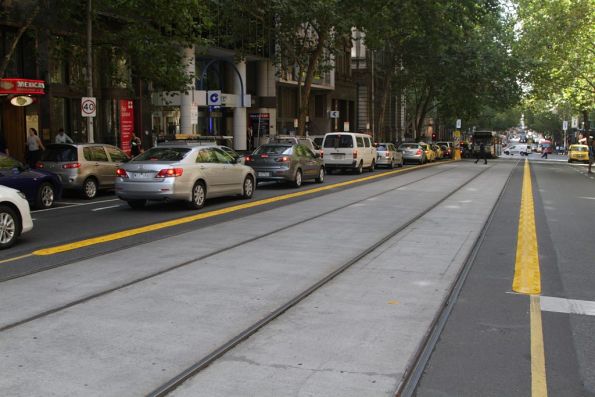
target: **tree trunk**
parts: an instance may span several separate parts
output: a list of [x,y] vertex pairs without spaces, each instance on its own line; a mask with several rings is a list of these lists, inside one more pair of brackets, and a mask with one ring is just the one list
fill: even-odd
[[315,72],[326,42],[328,33],[327,31],[321,31],[319,35],[317,45],[309,60],[301,98],[298,121],[298,136],[305,136],[305,131],[306,117],[308,113],[310,94]]
[[432,86],[430,85],[427,92],[427,95],[420,109],[417,121],[417,135],[420,136],[423,127],[423,123],[428,110],[429,103],[433,93]]
[[4,77],[6,70],[14,52],[21,38],[24,33],[31,25],[38,14],[40,10],[40,4],[38,3],[29,15],[22,26],[18,30],[16,35],[9,46],[1,65],[0,66],[0,78]]
[[390,90],[390,76],[387,72],[384,77],[383,86],[383,93],[381,101],[379,114],[378,119],[378,126],[377,130],[380,134],[383,141],[389,141],[386,136],[385,126],[386,122],[385,117],[386,119],[386,108],[389,96]]

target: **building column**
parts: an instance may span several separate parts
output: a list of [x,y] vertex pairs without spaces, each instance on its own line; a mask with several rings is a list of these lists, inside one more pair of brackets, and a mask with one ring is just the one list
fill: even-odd
[[192,78],[186,88],[187,93],[181,92],[180,121],[180,133],[185,134],[193,134],[194,130],[191,117],[193,101],[193,92],[195,88],[195,77],[196,73],[195,68],[195,49],[193,45],[192,47],[183,49],[183,61],[186,65],[185,71],[187,76],[191,76]]
[[[235,65],[239,73],[239,77],[236,77],[234,84],[234,94],[238,96],[238,101],[237,106],[234,110],[233,119],[233,125],[234,147],[235,150],[247,150],[247,108],[241,105],[242,102],[241,95],[245,95],[246,83],[246,64],[244,60]],[[242,93],[242,83],[244,90]]]
[[[257,89],[257,96],[261,98],[267,97],[268,98],[276,98],[276,86],[275,71],[272,62],[267,60],[258,62],[258,75],[257,80],[258,84]],[[277,119],[277,109],[272,107],[262,107],[257,109],[259,113],[269,113],[269,133],[271,137],[277,135],[276,123]]]

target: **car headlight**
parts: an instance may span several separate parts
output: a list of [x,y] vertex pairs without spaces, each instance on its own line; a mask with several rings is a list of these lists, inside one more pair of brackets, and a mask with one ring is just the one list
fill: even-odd
[[17,192],[20,197],[26,200],[26,198],[25,194],[19,191]]

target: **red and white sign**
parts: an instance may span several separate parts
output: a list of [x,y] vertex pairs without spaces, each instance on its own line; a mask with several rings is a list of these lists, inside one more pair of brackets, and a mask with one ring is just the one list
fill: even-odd
[[131,138],[134,131],[134,105],[132,100],[119,100],[120,120],[120,139],[121,137],[120,145],[121,149],[130,155],[131,145]]
[[6,95],[10,94],[19,95],[45,95],[45,82],[42,80],[38,80],[15,78],[6,78],[4,79],[0,79],[0,94]]
[[82,97],[81,102],[81,116],[84,117],[96,117],[96,98],[94,97]]

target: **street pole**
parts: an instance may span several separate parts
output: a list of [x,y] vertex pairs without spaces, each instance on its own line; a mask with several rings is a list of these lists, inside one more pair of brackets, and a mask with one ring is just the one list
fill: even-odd
[[[87,19],[87,97],[93,97],[93,75],[92,71],[93,67],[92,46],[92,0],[88,0]],[[91,117],[87,117],[87,134],[89,143],[94,143],[93,118]]]

